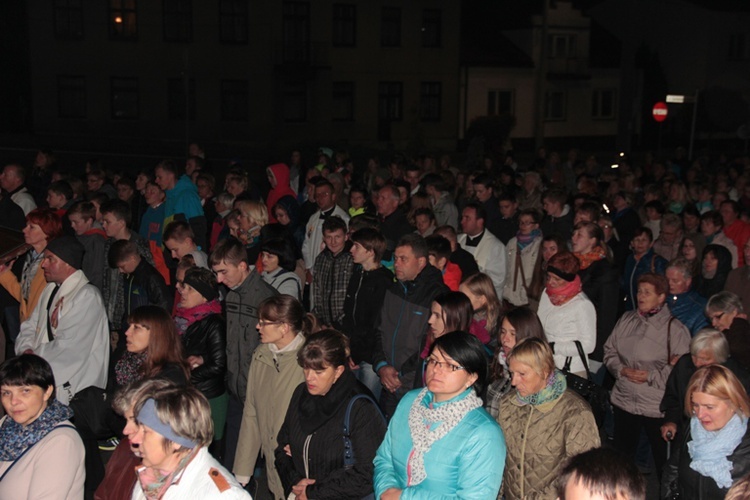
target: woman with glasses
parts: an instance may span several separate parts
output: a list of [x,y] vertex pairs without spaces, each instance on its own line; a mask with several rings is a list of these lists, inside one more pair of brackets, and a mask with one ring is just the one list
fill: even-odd
[[529,305],[535,310],[538,306],[539,296],[533,294],[532,289],[538,289],[532,285],[532,281],[535,277],[539,278],[543,275],[536,268],[541,269],[542,261],[541,252],[542,234],[539,228],[540,215],[535,209],[526,209],[521,212],[519,218],[519,229],[516,235],[508,242],[506,263],[507,269],[506,277],[502,298],[514,307]]
[[374,479],[375,497],[384,500],[403,498],[495,498],[500,487],[505,463],[506,448],[502,430],[482,407],[482,401],[479,397],[485,383],[487,364],[484,345],[475,337],[465,332],[451,332],[437,338],[432,345],[427,361],[426,387],[407,393],[400,402],[374,460],[375,470]]
[[233,471],[241,485],[247,484],[253,474],[259,451],[266,458],[266,472],[269,488],[275,498],[285,498],[284,488],[274,465],[275,452],[278,446],[277,436],[282,425],[294,390],[304,381],[304,371],[297,361],[298,354],[315,324],[313,316],[305,311],[301,303],[290,295],[280,295],[263,300],[259,308],[259,320],[257,324],[261,344],[253,354],[247,381],[247,390]]

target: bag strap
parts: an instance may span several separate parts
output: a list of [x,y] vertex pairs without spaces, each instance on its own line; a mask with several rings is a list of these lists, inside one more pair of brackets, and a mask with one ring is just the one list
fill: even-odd
[[369,401],[373,404],[385,424],[386,420],[385,417],[376,402],[369,396],[365,394],[356,394],[348,403],[345,414],[343,430],[344,450],[344,468],[347,469],[353,467],[356,461],[354,450],[351,442],[350,419],[351,412],[354,404],[357,400],[362,399]]
[[[17,462],[30,450],[39,442],[45,438],[43,438],[38,441],[27,448],[17,457],[3,473],[0,477],[0,483],[10,471]],[[45,435],[45,437],[55,430],[59,428],[68,428],[77,429],[72,425],[66,424],[56,426]]]
[[669,364],[671,360],[671,326],[672,322],[675,318],[674,316],[670,316],[670,318],[668,322],[667,343],[667,350],[668,354],[667,359],[667,363]]
[[656,255],[655,252],[652,256],[650,264],[650,271],[651,273],[655,273],[655,267],[654,263]]
[[[584,366],[588,380],[593,382],[589,368],[586,356],[581,343],[577,340],[574,340],[579,356]],[[570,365],[573,357],[567,356],[563,367],[563,371],[569,373],[570,371]]]

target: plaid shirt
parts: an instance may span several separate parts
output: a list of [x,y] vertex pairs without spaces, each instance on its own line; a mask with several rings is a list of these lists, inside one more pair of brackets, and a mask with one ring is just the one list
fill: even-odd
[[347,286],[353,270],[353,261],[349,250],[349,244],[335,257],[327,247],[317,256],[313,269],[313,293],[314,303],[313,312],[322,323],[340,329],[344,313],[344,303],[346,296]]

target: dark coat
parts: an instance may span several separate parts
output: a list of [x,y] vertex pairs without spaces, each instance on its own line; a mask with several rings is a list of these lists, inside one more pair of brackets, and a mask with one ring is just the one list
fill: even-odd
[[381,223],[380,230],[386,240],[386,251],[384,255],[384,259],[389,260],[401,237],[405,235],[413,232],[415,228],[411,226],[403,209],[399,207],[391,214],[381,219]]
[[594,305],[597,315],[597,340],[595,349],[590,357],[598,361],[603,359],[603,345],[609,337],[617,321],[617,314],[619,295],[617,270],[606,258],[592,263],[587,269],[579,271],[583,291]]
[[724,334],[729,344],[730,351],[732,358],[736,360],[744,369],[750,371],[750,324],[745,318],[736,317],[731,324],[729,329],[723,331]]
[[182,337],[183,344],[186,357],[193,356],[202,356],[203,364],[191,370],[190,379],[191,383],[208,399],[216,398],[226,392],[225,381],[227,365],[226,338],[226,325],[224,319],[218,314],[212,314],[190,325]]

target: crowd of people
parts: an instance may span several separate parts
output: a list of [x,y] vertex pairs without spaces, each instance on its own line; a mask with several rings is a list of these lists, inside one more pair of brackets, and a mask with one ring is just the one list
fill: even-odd
[[[0,313],[4,333],[0,385],[5,417],[0,422],[0,498],[126,499],[250,498],[261,474],[273,499],[407,498],[574,499],[586,492],[612,498],[645,499],[644,473],[658,477],[663,498],[739,498],[750,489],[750,327],[744,309],[750,307],[750,157],[686,160],[680,150],[665,163],[648,156],[636,163],[624,154],[608,167],[571,149],[565,161],[542,150],[530,165],[518,165],[511,154],[469,170],[455,167],[448,156],[371,158],[359,169],[346,152],[322,148],[306,166],[297,150],[287,162],[269,165],[262,183],[235,160],[225,167],[208,160],[199,144],[191,144],[185,163],[166,160],[136,173],[114,172],[92,159],[81,174],[57,165],[52,151],[39,151],[32,167],[9,162],[0,173],[2,227],[22,232],[26,245],[0,264]],[[592,407],[580,380],[608,395],[608,402]]]

